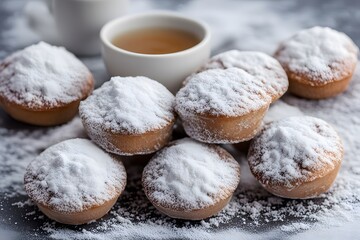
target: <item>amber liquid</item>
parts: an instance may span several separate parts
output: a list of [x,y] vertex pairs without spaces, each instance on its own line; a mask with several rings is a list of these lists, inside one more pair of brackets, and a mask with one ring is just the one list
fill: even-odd
[[162,28],[146,28],[125,33],[118,36],[114,38],[112,42],[116,47],[132,52],[144,54],[166,54],[173,53],[185,50],[197,45],[200,41],[195,35],[188,32],[182,30]]

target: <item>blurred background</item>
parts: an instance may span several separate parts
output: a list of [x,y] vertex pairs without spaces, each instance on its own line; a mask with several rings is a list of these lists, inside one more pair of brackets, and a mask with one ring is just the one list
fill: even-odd
[[[279,43],[300,29],[317,25],[328,26],[346,33],[353,39],[356,44],[360,46],[360,29],[357,25],[360,21],[360,1],[354,0],[324,0],[257,0],[253,1],[229,0],[220,1],[214,0],[130,0],[128,14],[137,13],[156,9],[176,11],[182,14],[202,20],[209,24],[213,33],[212,40],[212,55],[230,49],[252,50],[263,51],[271,55]],[[29,17],[35,15],[42,20],[41,25],[51,25],[48,10],[43,2],[39,0],[0,0],[0,59],[4,57],[11,52],[41,40],[40,36],[34,33],[29,27]],[[108,78],[102,62],[99,57],[83,58],[86,64],[95,74],[98,86]],[[54,30],[50,28],[45,28],[41,33],[51,40]]]

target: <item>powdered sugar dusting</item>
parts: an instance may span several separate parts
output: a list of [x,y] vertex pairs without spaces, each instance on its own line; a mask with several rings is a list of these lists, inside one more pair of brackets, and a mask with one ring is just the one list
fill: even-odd
[[[292,112],[302,112],[314,116],[320,117],[333,124],[339,131],[344,141],[345,150],[345,158],[336,181],[330,190],[315,200],[287,200],[272,195],[265,191],[252,175],[248,166],[245,156],[229,146],[227,148],[241,164],[241,182],[228,206],[216,216],[199,222],[179,221],[166,217],[154,209],[144,195],[140,179],[142,170],[141,166],[128,169],[129,182],[127,188],[123,194],[121,200],[112,210],[109,218],[93,224],[73,229],[61,229],[54,223],[45,222],[41,229],[46,231],[50,237],[57,239],[83,239],[96,238],[117,239],[120,235],[126,237],[167,239],[176,236],[187,239],[209,239],[241,237],[252,239],[257,236],[267,238],[290,238],[297,237],[292,233],[307,230],[302,235],[312,237],[323,228],[322,232],[329,232],[328,226],[335,232],[338,225],[347,226],[349,221],[352,227],[346,229],[353,230],[358,220],[360,188],[360,167],[357,158],[360,142],[356,136],[360,133],[359,107],[360,99],[358,93],[360,89],[360,74],[358,71],[348,91],[336,98],[314,102],[289,95],[285,97],[285,104],[278,105],[278,113],[283,106],[283,115],[292,106]],[[29,222],[41,215],[37,213],[32,217],[28,216]],[[58,136],[59,132],[51,134],[53,137]],[[224,225],[230,229],[220,230]],[[28,212],[33,212],[35,208],[29,208]],[[214,233],[211,229],[218,229]]]
[[239,68],[254,76],[259,79],[268,93],[275,99],[277,99],[283,95],[287,91],[288,87],[288,81],[287,76],[285,72],[278,61],[275,59],[262,52],[248,51],[231,50],[217,55],[213,57],[203,66],[201,70],[214,69],[220,68],[225,69],[233,67]]
[[186,211],[199,209],[216,204],[219,200],[228,198],[236,188],[240,179],[240,167],[234,159],[229,155],[224,155],[220,148],[200,143],[189,138],[185,138],[171,143],[169,146],[162,150],[150,160],[149,164],[145,167],[143,175],[143,182],[146,193],[150,199],[161,206],[170,208],[181,209]]
[[[274,114],[286,116],[287,112],[296,113],[298,108],[304,113],[321,118],[335,126],[344,141],[345,157],[339,174],[331,190],[316,200],[287,200],[275,197],[265,191],[251,175],[245,156],[236,151],[232,153],[241,165],[241,183],[231,203],[218,215],[200,222],[179,221],[168,218],[156,211],[143,194],[140,180],[142,168],[130,172],[128,186],[118,203],[106,218],[88,225],[70,228],[50,221],[33,206],[29,206],[22,190],[22,179],[26,165],[43,149],[61,140],[84,135],[79,117],[61,127],[45,129],[7,129],[2,125],[0,132],[0,170],[1,174],[0,191],[5,193],[0,201],[0,228],[1,236],[10,239],[14,238],[93,239],[119,239],[119,236],[131,239],[167,239],[172,238],[189,239],[312,239],[316,236],[331,239],[358,236],[359,230],[360,163],[359,159],[360,139],[360,122],[359,73],[353,80],[348,91],[336,98],[320,101],[309,101],[289,95],[282,99],[293,108],[279,104]],[[277,1],[275,5],[273,1],[153,1],[135,0],[130,3],[131,12],[140,12],[154,8],[169,9],[203,20],[209,24],[213,33],[213,51],[217,53],[234,48],[261,51],[272,54],[280,41],[288,37],[296,31],[305,27],[317,24],[327,25],[344,31],[355,37],[358,33],[357,23],[360,17],[356,1]],[[24,1],[3,0],[2,8],[11,5],[10,10],[2,13],[9,16],[3,23],[0,36],[3,56],[9,54],[9,49],[15,49],[34,41],[26,24],[18,24],[26,21],[20,11],[24,5]],[[5,115],[0,121],[3,124],[10,121]],[[101,75],[99,82],[108,80]],[[15,232],[3,231],[11,227]],[[293,220],[304,224],[292,224]],[[25,203],[13,205],[11,203]]]
[[84,98],[93,84],[93,80],[91,74],[84,64],[73,55],[61,47],[55,47],[43,42],[36,44],[14,53],[3,60],[0,64],[0,95],[8,101],[19,104],[25,105],[31,108],[52,107],[60,104],[66,104]]
[[304,114],[300,109],[294,106],[288,104],[281,100],[279,100],[269,106],[270,107],[264,118],[264,123],[269,123],[273,121],[280,120],[288,117],[297,116],[303,116]]
[[25,176],[25,188],[30,197],[36,202],[40,203],[60,212],[79,212],[98,205],[110,200],[124,189],[126,182],[126,172],[121,162],[116,162],[110,155],[106,153],[89,140],[85,139],[70,139],[52,146],[39,155],[36,159],[29,164]]
[[81,102],[79,109],[80,115],[82,119],[86,124],[95,126],[118,133],[140,134],[166,126],[175,118],[173,109],[174,105],[174,96],[163,86],[159,83],[146,77],[112,77],[110,81],[106,82],[85,100]]
[[283,42],[275,54],[276,57],[285,68],[294,73],[303,74],[308,78],[316,82],[324,83],[342,78],[346,76],[350,76],[357,61],[358,48],[348,36],[343,33],[337,31],[326,27],[314,27],[299,32],[289,39]]
[[253,76],[238,68],[230,68],[228,69],[212,69],[193,75],[189,81],[176,95],[176,111],[181,115],[185,115],[190,113],[197,114],[208,114],[216,116],[240,116],[258,110],[266,105],[270,105],[271,99],[265,91],[261,83]]
[[305,181],[310,181],[316,178],[320,174],[322,176],[334,169],[337,164],[342,160],[343,154],[343,150],[342,143],[339,136],[333,128],[323,120],[312,117],[291,117],[281,120],[272,122],[264,128],[251,144],[248,159],[250,167],[253,173],[259,177],[262,183],[274,185],[279,183],[291,188]]

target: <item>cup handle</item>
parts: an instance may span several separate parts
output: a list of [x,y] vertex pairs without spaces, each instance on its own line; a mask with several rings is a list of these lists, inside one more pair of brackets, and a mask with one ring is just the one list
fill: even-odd
[[41,1],[31,1],[26,4],[25,9],[25,14],[28,25],[32,31],[39,35],[41,39],[52,44],[58,44],[58,36],[55,22],[54,18],[52,14],[53,10],[53,6],[54,0],[45,0]]

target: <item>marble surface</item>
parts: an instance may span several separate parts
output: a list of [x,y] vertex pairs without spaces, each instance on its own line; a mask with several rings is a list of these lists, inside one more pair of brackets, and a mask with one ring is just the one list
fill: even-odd
[[[259,50],[271,54],[275,49],[278,43],[298,30],[309,26],[320,25],[329,26],[347,33],[360,46],[360,29],[358,25],[360,21],[360,1],[352,0],[338,1],[334,0],[326,1],[299,0],[293,1],[282,0],[274,1],[250,1],[184,0],[131,0],[130,13],[142,12],[154,9],[162,9],[176,11],[203,20],[209,24],[213,33],[213,54],[234,48],[246,50]],[[30,31],[24,16],[35,9],[33,4],[22,0],[0,0],[0,59],[12,52],[39,40],[37,36]],[[24,220],[24,209],[18,207],[12,203],[27,201],[24,195],[7,197],[0,192],[0,240],[11,239],[47,239],[48,235],[45,231],[32,231],[47,220],[40,218],[32,221]],[[244,226],[240,227],[252,233],[251,239],[282,239],[290,236],[275,230],[281,226],[279,222],[270,222],[257,229]],[[360,233],[359,222],[353,222],[334,230],[328,229],[318,230],[319,236],[329,239],[335,239],[339,237],[350,238],[358,237]],[[95,75],[97,87],[109,78],[100,56],[81,58]],[[0,127],[17,130],[30,129],[34,128],[13,121],[0,110]],[[219,232],[229,227],[236,227],[242,224],[235,220],[211,229]],[[311,239],[313,236],[311,232],[302,231],[301,238]],[[296,238],[297,233],[290,234]],[[233,235],[227,235],[229,240]],[[284,222],[293,220],[289,218]],[[0,172],[5,170],[0,168]]]

